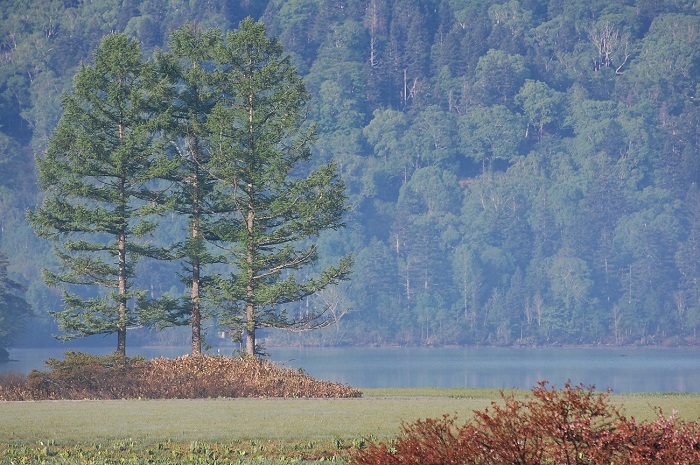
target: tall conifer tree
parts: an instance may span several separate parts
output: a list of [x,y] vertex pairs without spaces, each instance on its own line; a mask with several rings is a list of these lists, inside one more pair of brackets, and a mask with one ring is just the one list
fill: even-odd
[[167,179],[173,182],[174,211],[188,217],[189,223],[184,240],[173,247],[172,258],[182,260],[184,271],[181,279],[190,289],[183,302],[166,309],[166,313],[162,315],[161,325],[179,325],[190,324],[192,329],[192,354],[201,355],[203,337],[202,331],[204,287],[208,280],[203,269],[206,265],[216,262],[217,258],[209,252],[204,235],[207,220],[214,212],[214,207],[211,203],[214,180],[208,171],[207,166],[211,152],[210,141],[206,122],[215,102],[215,93],[211,84],[211,54],[215,44],[221,40],[221,32],[214,30],[202,31],[193,23],[172,32],[169,44],[172,52],[157,55],[156,62],[160,71],[170,84],[170,94],[165,112],[168,116],[167,128],[165,132],[167,141],[166,150],[178,164],[178,168],[167,174]]
[[323,310],[310,312],[306,315],[289,315],[284,309],[285,304],[301,300],[330,285],[345,279],[351,271],[352,257],[343,257],[336,266],[328,266],[313,277],[302,276],[299,270],[317,262],[317,248],[312,239],[324,230],[342,228],[342,216],[346,210],[344,188],[333,163],[305,173],[304,164],[310,160],[313,129],[304,126],[304,112],[308,99],[303,82],[282,52],[280,43],[267,37],[264,26],[248,18],[241,23],[238,30],[228,33],[215,50],[217,102],[208,120],[213,150],[209,168],[217,181],[216,188],[221,205],[233,207],[233,211],[214,222],[211,234],[217,245],[228,253],[228,262],[232,270],[230,275],[216,277],[212,296],[223,311],[220,321],[245,334],[245,352],[250,355],[256,354],[256,330],[265,327],[293,329],[318,327],[328,322]]
[[64,310],[52,312],[64,333],[60,338],[69,339],[98,334],[117,334],[117,354],[126,355],[126,333],[128,327],[144,323],[139,315],[140,306],[135,303],[146,293],[133,288],[136,259],[140,256],[155,255],[155,250],[139,243],[138,239],[152,231],[155,226],[151,219],[161,206],[154,199],[152,180],[173,168],[162,158],[155,156],[153,129],[157,123],[149,102],[156,88],[150,68],[143,63],[139,44],[122,34],[112,34],[105,37],[94,53],[94,64],[81,66],[75,78],[73,92],[63,97],[64,113],[51,139],[45,156],[37,159],[40,184],[46,195],[43,202],[29,218],[38,235],[53,241],[60,266],[55,270],[44,270],[46,284],[63,288]]

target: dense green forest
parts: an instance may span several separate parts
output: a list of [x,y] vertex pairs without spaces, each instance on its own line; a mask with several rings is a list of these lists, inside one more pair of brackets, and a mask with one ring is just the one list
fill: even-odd
[[[62,93],[71,90],[73,76],[106,34],[117,31],[138,39],[146,57],[167,44],[169,32],[192,20],[205,28],[234,29],[247,15],[264,22],[270,35],[278,37],[304,81],[311,98],[307,119],[318,126],[313,156],[318,167],[334,160],[346,185],[351,210],[345,217],[346,229],[321,234],[319,250],[323,267],[352,252],[356,267],[350,281],[287,309],[301,314],[320,305],[348,314],[336,325],[309,333],[268,332],[268,344],[672,344],[697,343],[700,317],[700,5],[692,0],[551,1],[403,0],[70,0],[58,1],[0,0],[0,239],[11,279],[26,286],[25,298],[37,310],[23,341],[29,344],[48,342],[57,329],[47,310],[60,310],[60,295],[44,286],[40,269],[55,262],[48,244],[34,236],[25,215],[42,200],[35,175],[35,156],[41,156],[60,117]],[[181,291],[177,265],[144,260],[138,268],[139,284],[153,295]],[[143,341],[164,337],[145,332]],[[0,317],[12,319],[11,307]]]

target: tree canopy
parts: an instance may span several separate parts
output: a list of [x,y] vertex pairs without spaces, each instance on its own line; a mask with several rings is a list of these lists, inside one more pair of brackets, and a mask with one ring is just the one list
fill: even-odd
[[[159,54],[155,62],[142,60],[140,45],[123,34],[109,34],[94,52],[94,66],[82,65],[75,79],[75,90],[63,99],[64,113],[43,157],[37,158],[40,185],[47,194],[41,206],[27,214],[38,235],[53,242],[60,265],[58,271],[44,270],[46,284],[63,288],[63,311],[53,311],[66,339],[117,332],[117,353],[126,355],[126,331],[129,326],[179,324],[173,317],[173,296],[166,295],[150,303],[145,291],[133,289],[137,258],[144,257],[182,261],[189,273],[183,281],[192,285],[186,319],[192,323],[192,353],[201,354],[201,305],[203,296],[221,325],[229,326],[236,339],[244,328],[247,354],[256,355],[256,329],[263,327],[305,330],[324,326],[338,317],[325,317],[325,309],[289,316],[284,306],[307,298],[347,277],[352,267],[352,256],[343,257],[337,266],[326,266],[314,277],[300,275],[300,271],[319,261],[315,239],[324,230],[340,229],[345,211],[345,187],[332,163],[304,172],[300,164],[310,162],[312,127],[302,127],[308,94],[277,40],[267,38],[264,25],[248,18],[236,30],[223,35],[213,31],[198,32],[192,24],[173,33],[173,55]],[[137,241],[156,235],[158,216],[169,212],[189,219],[183,239],[168,251]],[[218,262],[224,266],[205,280],[202,267]],[[224,252],[214,258],[210,244]],[[97,286],[96,290],[80,292],[79,288]]]
[[268,38],[263,24],[247,19],[214,48],[215,88],[219,96],[208,120],[209,131],[212,135],[212,156],[208,168],[216,181],[215,190],[222,203],[230,205],[230,211],[214,221],[211,229],[212,239],[226,254],[233,271],[228,275],[216,275],[211,292],[217,305],[223,309],[222,321],[235,332],[244,331],[247,355],[256,354],[256,329],[265,327],[299,329],[320,327],[334,320],[325,318],[326,309],[314,310],[294,317],[280,307],[303,300],[346,278],[353,267],[351,256],[341,258],[337,266],[326,266],[314,277],[303,275],[301,271],[318,262],[317,243],[307,241],[324,231],[342,228],[345,210],[345,186],[338,177],[335,165],[331,163],[306,173],[300,171],[300,164],[310,161],[312,129],[303,127],[307,96],[304,85],[277,40]]
[[[94,54],[94,65],[82,65],[75,78],[75,90],[63,98],[64,113],[51,139],[45,156],[37,158],[39,183],[46,195],[41,205],[28,216],[38,235],[51,241],[60,264],[58,270],[46,269],[43,275],[48,285],[62,287],[64,310],[53,310],[66,339],[99,334],[117,334],[117,352],[125,356],[127,327],[144,324],[135,301],[145,297],[145,291],[134,288],[135,263],[138,258],[157,254],[153,247],[138,240],[154,230],[155,224],[151,217],[159,212],[153,201],[160,194],[149,188],[149,182],[170,170],[170,163],[160,154],[154,136],[155,107],[149,101],[155,97],[157,86],[152,85],[148,67],[143,64],[140,45],[122,34],[110,34],[104,38]],[[81,287],[98,289],[80,292]]]

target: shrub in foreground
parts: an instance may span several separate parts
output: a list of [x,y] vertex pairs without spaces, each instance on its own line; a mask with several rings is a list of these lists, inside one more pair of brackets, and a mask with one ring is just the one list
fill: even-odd
[[45,362],[50,371],[33,370],[26,378],[8,374],[0,382],[0,400],[85,399],[160,398],[256,397],[359,397],[362,393],[348,386],[325,381],[319,381],[300,371],[281,367],[273,362],[253,357],[235,358],[216,356],[185,356],[173,359],[159,358],[147,361],[142,357],[124,357],[117,355],[95,356],[79,352],[70,351],[66,353],[64,360],[50,359]]
[[388,443],[377,443],[353,453],[351,463],[358,465],[382,465],[401,464],[440,465],[455,464],[478,465],[602,465],[617,464],[640,465],[700,465],[700,423],[679,421],[675,416],[666,417],[660,412],[657,421],[640,424],[632,418],[627,418],[616,408],[610,404],[608,394],[595,392],[593,387],[571,386],[568,382],[561,391],[542,382],[532,392],[532,396],[523,400],[501,393],[501,403],[494,402],[484,412],[476,412],[473,421],[459,426],[454,416],[446,415],[438,419],[421,420],[409,425],[404,425],[402,436]]

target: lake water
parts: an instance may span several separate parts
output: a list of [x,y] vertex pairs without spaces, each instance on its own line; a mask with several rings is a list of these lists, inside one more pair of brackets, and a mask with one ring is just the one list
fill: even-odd
[[532,388],[541,379],[561,387],[568,379],[575,383],[593,384],[600,389],[611,388],[615,392],[700,392],[700,349],[684,349],[617,348],[613,349],[582,348],[344,348],[315,349],[270,349],[272,358],[291,367],[302,367],[314,377],[347,384],[357,387],[377,388],[386,387],[433,387]]
[[[611,348],[480,348],[269,348],[271,359],[290,368],[302,368],[314,378],[348,384],[356,388],[467,387],[490,388],[532,388],[542,379],[561,387],[568,379],[573,383],[593,384],[599,389],[611,388],[615,392],[689,392],[700,393],[700,349]],[[12,371],[27,372],[33,368],[44,369],[43,360],[49,357],[62,357],[63,352],[50,349],[14,349],[9,352],[15,362],[0,363],[0,371]],[[187,353],[188,348],[131,348],[129,355],[143,355],[150,358],[160,356],[172,357]],[[107,353],[110,349],[80,349],[94,354]]]

